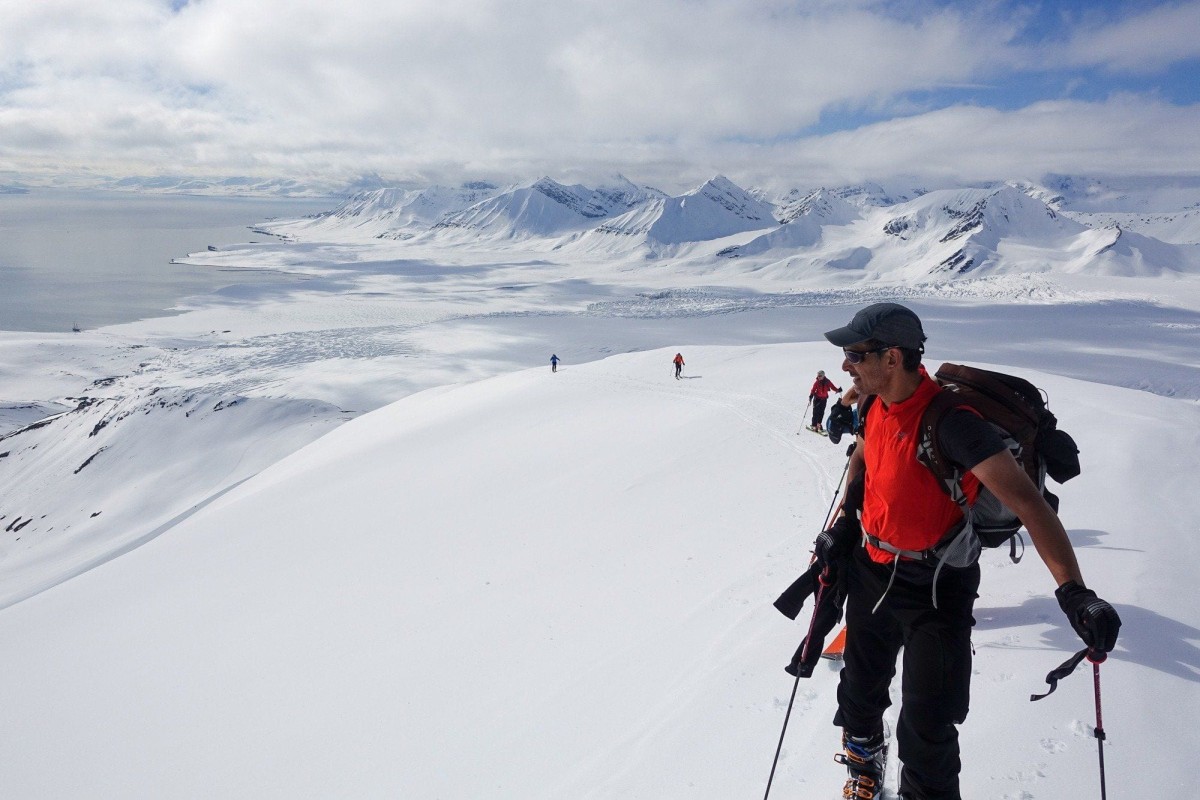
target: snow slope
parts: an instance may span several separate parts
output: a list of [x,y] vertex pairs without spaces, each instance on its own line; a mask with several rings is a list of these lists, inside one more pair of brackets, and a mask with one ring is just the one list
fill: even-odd
[[828,225],[847,225],[861,218],[860,211],[835,193],[822,189],[786,204],[781,210],[780,217],[781,226],[756,237],[746,244],[721,250],[718,255],[730,257],[742,257],[761,254],[771,251],[789,250],[814,246],[820,242],[823,228]]
[[[421,393],[350,422],[208,504],[148,544],[0,614],[7,655],[0,778],[13,797],[270,797],[720,798],[761,793],[793,680],[782,671],[803,631],[769,606],[804,563],[844,463],[843,448],[795,430],[807,378],[832,362],[829,345],[815,344],[687,348],[686,380],[669,379],[670,347],[548,371],[545,367]],[[1191,782],[1186,761],[1160,745],[1200,714],[1200,610],[1177,601],[1197,582],[1196,560],[1175,557],[1200,509],[1193,491],[1200,408],[1187,402],[1025,370],[1049,395],[1062,424],[1083,446],[1084,475],[1061,488],[1064,516],[1090,582],[1121,609],[1126,625],[1120,648],[1103,668],[1109,785],[1114,797],[1184,793]],[[963,728],[965,794],[977,798],[1057,798],[1096,793],[1091,681],[1083,671],[1035,706],[1026,698],[1077,643],[1053,601],[1049,576],[1032,555],[1017,567],[989,552],[977,614],[973,713]],[[821,670],[801,687],[774,791],[780,796],[834,797],[841,789],[832,716],[836,675]],[[942,343],[937,359],[963,356]]]

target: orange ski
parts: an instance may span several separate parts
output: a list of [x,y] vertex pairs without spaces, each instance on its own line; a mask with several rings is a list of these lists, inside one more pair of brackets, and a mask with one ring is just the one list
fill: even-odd
[[833,660],[842,660],[846,634],[846,627],[843,625],[837,635],[823,651],[820,657]]

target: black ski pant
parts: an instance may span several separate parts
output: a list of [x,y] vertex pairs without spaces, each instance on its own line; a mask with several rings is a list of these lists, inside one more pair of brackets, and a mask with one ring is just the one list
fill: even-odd
[[959,789],[960,762],[957,725],[965,720],[969,706],[972,612],[981,574],[978,565],[963,569],[943,568],[937,583],[938,608],[932,607],[932,566],[909,561],[902,562],[893,584],[876,612],[871,611],[887,586],[892,566],[873,563],[860,546],[850,560],[845,614],[847,635],[838,693],[839,708],[833,722],[852,736],[869,736],[883,731],[882,714],[890,706],[889,687],[895,674],[898,655],[903,648],[902,704],[895,735],[898,755],[904,766],[901,775],[901,797],[916,800],[961,800]]
[[813,404],[812,427],[817,428],[821,427],[828,398],[826,397],[813,397]]

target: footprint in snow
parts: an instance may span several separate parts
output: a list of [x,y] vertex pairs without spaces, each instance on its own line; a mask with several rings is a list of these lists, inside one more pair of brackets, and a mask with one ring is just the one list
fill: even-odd
[[1069,729],[1074,736],[1090,738],[1094,736],[1094,727],[1090,724],[1081,720],[1074,720],[1069,724]]
[[1050,754],[1055,754],[1064,752],[1067,748],[1066,742],[1056,739],[1045,738],[1040,741],[1040,747],[1046,752]]
[[1018,770],[1015,774],[1009,777],[1013,780],[1020,783],[1031,783],[1037,781],[1046,777],[1046,764],[1035,764],[1028,770]]

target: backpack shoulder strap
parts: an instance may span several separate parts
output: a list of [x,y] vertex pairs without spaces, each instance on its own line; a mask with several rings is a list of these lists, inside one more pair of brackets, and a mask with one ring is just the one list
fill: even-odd
[[865,436],[867,414],[877,399],[877,395],[872,394],[864,397],[858,404],[858,428],[853,432],[858,436]]
[[946,482],[956,480],[956,471],[945,455],[941,447],[938,435],[942,421],[951,410],[965,406],[955,392],[942,388],[933,398],[923,413],[920,425],[920,441],[918,445],[918,459],[939,478],[939,484],[946,488]]

